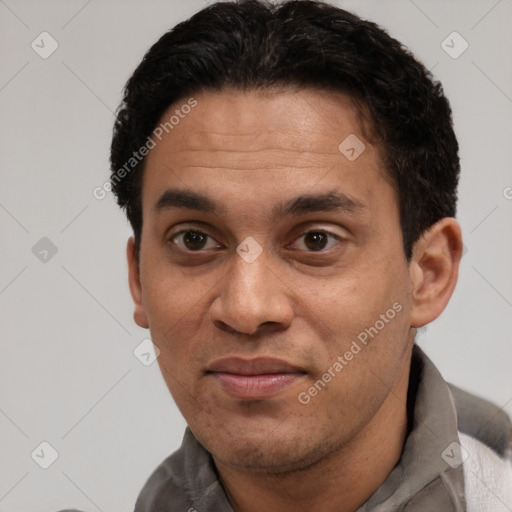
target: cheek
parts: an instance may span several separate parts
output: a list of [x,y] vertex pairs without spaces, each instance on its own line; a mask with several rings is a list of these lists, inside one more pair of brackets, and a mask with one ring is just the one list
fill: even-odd
[[[408,269],[395,257],[393,265],[375,260],[366,262],[361,262],[339,277],[315,289],[313,280],[300,291],[307,300],[304,304],[303,313],[310,330],[318,340],[324,340],[324,347],[329,356],[322,362],[326,369],[346,354],[348,359],[347,374],[357,381],[359,375],[373,372],[379,375],[393,374],[400,364],[408,338],[409,329],[410,297],[408,290]],[[309,289],[309,296],[305,293]]]
[[[308,386],[302,390],[311,400],[305,411],[313,417],[324,417],[327,412],[331,424],[343,425],[348,436],[350,431],[356,431],[370,419],[396,385],[406,356],[406,346],[408,341],[407,306],[402,304],[403,298],[396,291],[395,300],[383,293],[356,302],[352,294],[338,296],[338,302],[331,301],[331,313],[326,321],[330,322],[330,338],[325,338],[326,356],[318,366],[318,372],[311,376]],[[319,331],[318,327],[311,326],[317,336]],[[321,382],[329,381],[324,387]]]
[[188,316],[193,315],[196,310],[201,307],[201,300],[208,288],[206,277],[203,281],[185,276],[166,262],[165,255],[160,255],[157,248],[153,257],[144,262],[144,270],[141,277],[142,283],[144,304],[151,328],[160,336],[171,332],[175,329],[179,329],[182,322],[186,321]]
[[[355,334],[379,320],[380,315],[388,313],[386,317],[392,320],[398,315],[397,309],[403,309],[404,303],[407,297],[407,273],[397,269],[388,268],[386,272],[376,269],[374,264],[351,269],[339,276],[333,278],[319,286],[314,278],[301,282],[295,281],[297,295],[303,297],[304,312],[309,312],[310,322],[317,327],[323,323],[333,334],[348,333]],[[397,301],[402,307],[397,306],[392,307]]]
[[177,275],[172,276],[164,271],[158,272],[155,266],[151,274],[146,276],[143,289],[145,309],[149,322],[152,341],[160,350],[159,362],[163,373],[169,387],[173,386],[173,377],[181,382],[186,382],[195,376],[194,369],[201,363],[197,360],[204,351],[198,345],[201,339],[199,332],[205,333],[205,324],[208,320],[207,307],[207,294],[209,287],[204,279],[200,282],[195,282],[189,279],[183,279]]

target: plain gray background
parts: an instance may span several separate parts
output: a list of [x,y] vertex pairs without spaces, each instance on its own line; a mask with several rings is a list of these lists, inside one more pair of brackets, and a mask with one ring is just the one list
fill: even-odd
[[[108,179],[108,155],[114,112],[120,102],[122,87],[150,45],[165,31],[206,5],[206,1],[79,0],[0,0],[0,222],[1,230],[0,293],[1,339],[0,376],[0,512],[54,511],[71,505],[84,511],[124,512],[132,509],[142,485],[158,463],[179,446],[185,425],[168,392],[156,363],[146,368],[132,352],[150,334],[133,323],[124,248],[131,230],[110,194],[103,200],[94,199],[92,191]],[[512,0],[372,0],[336,2],[382,25],[411,49],[442,82],[452,105],[462,158],[459,212],[466,247],[457,290],[445,313],[421,335],[418,341],[449,381],[488,398],[512,413],[512,270],[512,57]],[[39,35],[46,30],[59,45],[56,51],[45,60],[30,47],[33,41],[49,50],[49,38],[42,44]],[[60,456],[47,470],[39,467],[52,453],[42,443],[46,440]],[[454,31],[469,43],[466,51],[454,59],[464,42]],[[48,238],[58,252],[42,253],[49,243]]]

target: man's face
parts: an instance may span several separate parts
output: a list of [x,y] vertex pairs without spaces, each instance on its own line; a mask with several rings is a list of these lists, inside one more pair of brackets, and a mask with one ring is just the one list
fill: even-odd
[[[149,325],[153,341],[160,349],[159,365],[169,389],[193,433],[219,464],[277,472],[309,465],[354,439],[392,402],[403,400],[410,346],[411,279],[403,251],[397,195],[385,173],[379,150],[363,137],[357,111],[347,96],[311,91],[266,95],[226,90],[195,95],[198,104],[167,133],[147,157],[142,190],[143,220],[140,260],[141,304],[135,318],[141,326]],[[352,133],[366,145],[360,156],[351,161],[361,148],[337,147]],[[161,119],[165,122],[182,103],[173,105]]]

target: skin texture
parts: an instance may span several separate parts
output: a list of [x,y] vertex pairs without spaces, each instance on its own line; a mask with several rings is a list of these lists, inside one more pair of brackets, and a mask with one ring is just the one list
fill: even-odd
[[[140,262],[136,258],[132,237],[127,244],[130,289],[135,305],[134,319],[139,326],[150,329],[152,340],[160,350],[159,364],[168,388],[196,438],[211,452],[232,506],[236,511],[355,510],[380,486],[399,459],[407,429],[406,402],[411,352],[415,329],[432,321],[444,310],[456,283],[461,250],[461,230],[454,218],[441,219],[418,240],[410,263],[404,257],[396,191],[382,166],[379,148],[366,141],[360,115],[347,95],[308,90],[270,94],[227,90],[195,94],[198,105],[153,148],[147,157],[142,190],[143,222]],[[214,361],[230,356],[245,358],[270,357],[284,360],[299,370],[290,385],[273,396],[259,400],[233,398],[208,371]],[[317,211],[273,217],[274,206],[306,194],[326,194],[335,191],[343,193],[360,206],[341,211]],[[305,405],[298,400],[299,393],[308,391],[349,349],[360,333],[374,325],[395,303],[402,307],[358,353]],[[201,193],[224,209],[217,214],[171,207],[155,214],[154,206],[167,188]],[[351,133],[365,143],[365,149],[355,161],[349,161],[337,147]],[[198,229],[210,237],[202,250],[191,251],[183,235],[174,236],[182,229]],[[247,263],[235,250],[249,236],[264,250],[252,263]],[[312,251],[310,231],[331,234],[324,249]],[[178,104],[174,104],[162,118],[166,120]]]

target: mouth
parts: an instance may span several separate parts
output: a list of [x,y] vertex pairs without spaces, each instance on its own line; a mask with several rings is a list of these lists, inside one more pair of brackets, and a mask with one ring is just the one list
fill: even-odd
[[285,390],[306,374],[304,370],[279,359],[265,358],[247,359],[231,357],[215,361],[208,369],[207,375],[211,375],[224,391],[234,398],[245,400],[260,400],[272,397]]

